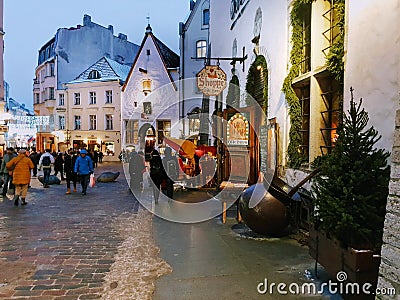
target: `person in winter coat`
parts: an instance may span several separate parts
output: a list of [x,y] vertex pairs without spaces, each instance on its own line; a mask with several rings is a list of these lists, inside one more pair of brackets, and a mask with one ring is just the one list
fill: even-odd
[[166,147],[165,152],[165,156],[162,161],[163,162],[163,166],[166,173],[166,195],[171,199],[173,198],[174,186],[174,182],[178,179],[179,175],[179,165],[178,161],[176,157],[172,155],[172,151],[170,147]]
[[4,180],[2,195],[6,196],[8,189],[13,189],[15,188],[12,182],[12,175],[10,175],[8,169],[7,171],[6,164],[9,162],[15,157],[17,156],[14,151],[13,147],[9,147],[8,149],[7,147],[7,153],[4,155],[0,170],[0,172],[3,176]]
[[62,152],[58,153],[58,154],[55,159],[54,168],[54,176],[58,176],[57,175],[59,171],[61,175],[61,180],[65,180],[64,175],[64,160]]
[[87,191],[87,187],[89,182],[90,176],[93,172],[94,171],[92,162],[91,158],[87,155],[87,151],[85,149],[81,149],[83,150],[80,150],[80,155],[76,160],[74,168],[74,170],[80,178],[82,189],[82,195],[86,195]]
[[72,180],[74,190],[72,191],[77,192],[76,188],[77,180],[77,176],[75,172],[74,171],[74,167],[78,156],[76,155],[72,149],[70,149],[68,154],[65,155],[64,160],[64,169],[66,177],[67,186],[67,190],[66,194],[71,194],[70,188],[70,184]]
[[32,161],[34,165],[33,172],[32,170],[33,176],[33,177],[37,177],[37,168],[39,160],[40,154],[38,154],[35,147],[32,147],[32,150],[30,154],[29,153],[29,157]]
[[159,196],[161,187],[161,185],[164,179],[166,179],[166,175],[163,166],[161,158],[158,151],[154,149],[151,154],[150,165],[150,177],[152,182],[153,188],[153,192],[155,203],[158,203]]
[[136,191],[140,191],[143,181],[143,171],[144,173],[146,167],[145,164],[144,158],[135,151],[131,152],[131,157],[129,161],[130,186],[131,189]]
[[14,205],[18,207],[19,201],[19,197],[21,197],[21,205],[27,205],[26,199],[28,188],[30,182],[31,174],[31,170],[35,167],[31,160],[26,154],[26,149],[20,149],[18,156],[14,158],[6,164],[7,169],[13,172],[13,184],[16,186],[14,200]]
[[49,188],[49,185],[48,185],[51,172],[51,164],[55,164],[55,160],[52,154],[50,149],[46,149],[46,152],[43,153],[40,158],[39,163],[39,169],[40,171],[43,166],[43,174],[44,172],[43,179],[43,187],[45,188]]

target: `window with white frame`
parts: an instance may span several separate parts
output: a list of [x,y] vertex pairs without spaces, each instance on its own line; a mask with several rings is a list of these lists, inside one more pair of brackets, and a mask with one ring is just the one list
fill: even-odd
[[81,116],[79,115],[75,115],[74,118],[74,129],[76,130],[80,130],[81,128]]
[[196,57],[198,58],[202,58],[206,57],[207,44],[205,40],[201,40],[196,42]]
[[113,102],[113,95],[112,90],[107,90],[106,93],[106,99],[105,103],[107,103],[108,104]]
[[80,93],[74,93],[74,105],[79,105],[81,104],[81,100]]
[[49,76],[54,76],[55,74],[54,69],[55,71],[55,64],[54,63],[50,63],[50,72]]
[[59,94],[59,106],[64,106],[65,104],[65,99],[64,94]]
[[88,79],[97,79],[101,78],[101,75],[99,71],[97,70],[94,70],[90,71],[90,72],[88,76]]
[[89,115],[89,130],[96,130],[97,126],[97,119],[96,115]]
[[125,140],[126,144],[137,144],[139,141],[138,134],[139,126],[139,122],[136,120],[129,120],[125,121]]
[[105,130],[113,130],[113,115],[111,115],[107,114],[105,119],[106,123],[105,122],[106,127],[105,125]]
[[35,93],[35,103],[38,104],[40,103],[40,94],[39,93]]
[[59,130],[65,130],[65,117],[64,115],[60,115],[59,118]]
[[89,104],[96,104],[96,92],[90,92],[89,95],[89,102],[90,100]]

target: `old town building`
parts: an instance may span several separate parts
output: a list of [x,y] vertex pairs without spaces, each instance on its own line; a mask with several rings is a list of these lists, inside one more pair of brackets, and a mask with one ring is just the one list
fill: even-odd
[[181,128],[179,120],[179,99],[177,82],[179,75],[179,56],[158,39],[152,32],[152,28],[148,24],[146,32],[137,55],[122,90],[122,120],[123,148],[129,150],[135,149],[137,151],[142,150],[147,154],[151,152],[153,148],[163,146],[163,136],[179,136]]
[[79,75],[76,79],[65,84],[65,98],[63,103],[59,103],[59,113],[57,123],[58,129],[56,138],[61,140],[58,145],[59,151],[64,151],[68,148],[72,148],[77,149],[86,148],[91,151],[94,150],[104,152],[104,161],[113,161],[118,160],[118,156],[121,151],[121,118],[121,87],[129,71],[130,67],[119,63],[106,57],[103,57]]
[[35,77],[33,87],[33,92],[34,110],[36,115],[45,116],[49,116],[49,124],[46,124],[40,128],[37,137],[37,149],[42,151],[46,148],[51,148],[58,151],[57,142],[67,142],[64,140],[55,141],[54,131],[61,130],[57,124],[59,117],[63,115],[65,99],[64,84],[76,78],[76,76],[86,69],[102,57],[107,57],[120,63],[130,65],[135,57],[138,49],[137,45],[128,41],[126,35],[121,33],[115,36],[113,26],[109,24],[108,28],[92,22],[90,15],[85,15],[83,19],[83,24],[76,27],[58,29],[56,35],[40,48],[38,58],[38,64],[35,70]]

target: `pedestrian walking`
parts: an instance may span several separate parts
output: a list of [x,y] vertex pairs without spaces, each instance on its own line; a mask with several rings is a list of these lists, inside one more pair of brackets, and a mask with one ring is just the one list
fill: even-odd
[[98,154],[99,163],[102,163],[103,161],[103,157],[104,155],[102,151],[101,150]]
[[57,176],[58,174],[59,171],[61,175],[61,180],[65,180],[64,175],[64,161],[63,154],[60,152],[59,152],[55,159],[54,168],[54,176]]
[[98,153],[97,151],[93,151],[92,153],[93,167],[96,168],[97,168],[98,160]]
[[166,177],[165,172],[163,168],[162,161],[158,151],[154,149],[151,154],[150,165],[150,177],[152,182],[153,190],[153,194],[155,202],[156,203],[158,203],[159,196],[162,182]]
[[15,187],[12,182],[12,173],[7,170],[6,165],[9,162],[15,157],[17,156],[14,151],[13,147],[9,147],[8,149],[7,147],[7,153],[4,155],[0,170],[0,172],[2,175],[4,180],[3,187],[2,196],[6,196],[8,189],[15,189]]
[[131,152],[131,157],[129,161],[130,186],[130,190],[140,191],[142,187],[143,181],[143,172],[144,172],[146,168],[144,158],[141,156],[135,151]]
[[43,167],[43,187],[45,188],[49,188],[49,185],[48,185],[51,172],[51,164],[55,164],[55,160],[52,154],[50,149],[46,149],[44,153],[41,156],[39,162],[39,169],[40,171]]
[[40,155],[36,150],[36,148],[34,147],[32,147],[31,152],[29,155],[29,157],[33,163],[34,165],[34,167],[32,171],[32,175],[33,177],[37,177],[38,166]]
[[174,156],[172,156],[172,151],[170,147],[165,148],[165,156],[162,161],[163,163],[163,167],[166,173],[166,194],[171,200],[173,197],[174,188],[173,186],[175,181],[178,179],[179,175],[179,166],[177,158]]
[[85,149],[81,149],[83,150],[80,150],[80,155],[76,160],[74,167],[74,171],[78,174],[76,175],[79,176],[82,188],[82,195],[86,195],[87,191],[87,187],[89,182],[90,176],[93,172],[93,168],[92,159],[87,155],[87,151]]
[[19,154],[6,164],[6,168],[10,171],[12,171],[13,179],[13,183],[15,186],[14,205],[18,207],[19,201],[19,197],[21,197],[21,204],[22,206],[27,204],[26,199],[28,188],[30,181],[31,175],[31,171],[34,167],[34,165],[30,158],[26,154],[26,150],[21,148],[18,152]]
[[66,154],[64,160],[64,169],[66,177],[67,189],[66,195],[67,194],[71,194],[70,185],[72,180],[73,186],[73,192],[77,192],[76,186],[77,184],[77,175],[74,170],[74,167],[78,156],[77,156],[73,150],[69,150],[69,153]]

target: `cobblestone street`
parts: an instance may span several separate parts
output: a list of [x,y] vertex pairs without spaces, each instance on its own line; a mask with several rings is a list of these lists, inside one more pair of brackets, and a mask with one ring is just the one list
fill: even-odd
[[[125,222],[131,221],[139,211],[139,204],[128,191],[127,184],[120,164],[113,164],[109,163],[99,167],[95,173],[97,177],[103,171],[120,171],[121,173],[116,182],[110,183],[97,183],[94,188],[88,188],[88,196],[81,196],[79,184],[77,193],[65,195],[66,188],[64,180],[60,185],[53,185],[48,189],[43,189],[37,178],[32,178],[27,198],[28,205],[16,207],[5,196],[0,204],[0,267],[1,271],[0,280],[0,298],[5,299],[92,299],[101,297],[109,286],[105,279],[115,261],[119,246],[123,243],[124,239],[115,224],[123,215]],[[111,286],[113,290],[118,284],[114,282]],[[124,228],[130,224],[121,224]],[[144,217],[152,220],[149,215]]]

